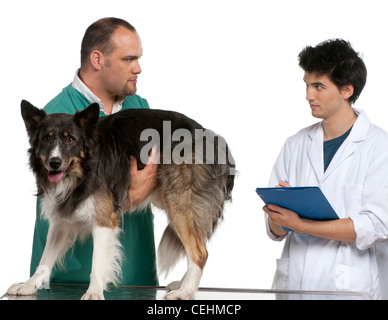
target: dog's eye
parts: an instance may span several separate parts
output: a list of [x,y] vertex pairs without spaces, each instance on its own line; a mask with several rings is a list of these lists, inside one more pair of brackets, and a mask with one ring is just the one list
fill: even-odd
[[49,142],[51,137],[50,136],[49,134],[45,134],[42,139],[44,142]]
[[76,142],[76,139],[72,136],[69,135],[67,138],[66,143],[69,144]]

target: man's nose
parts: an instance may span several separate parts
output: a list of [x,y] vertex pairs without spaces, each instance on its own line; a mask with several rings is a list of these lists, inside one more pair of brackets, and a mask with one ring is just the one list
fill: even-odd
[[133,68],[132,72],[135,74],[139,74],[143,71],[142,70],[141,68],[138,60],[136,60],[136,62],[135,60],[133,64]]
[[306,100],[309,101],[313,101],[315,97],[312,89],[308,88],[306,88]]

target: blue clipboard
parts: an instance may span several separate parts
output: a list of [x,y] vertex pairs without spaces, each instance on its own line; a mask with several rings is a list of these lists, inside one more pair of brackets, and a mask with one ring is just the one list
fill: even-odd
[[[289,209],[297,213],[302,218],[321,221],[338,219],[338,216],[322,192],[319,187],[281,187],[277,188],[256,188],[257,193],[266,205],[273,204]],[[291,229],[284,227],[283,228],[288,231],[292,231]]]

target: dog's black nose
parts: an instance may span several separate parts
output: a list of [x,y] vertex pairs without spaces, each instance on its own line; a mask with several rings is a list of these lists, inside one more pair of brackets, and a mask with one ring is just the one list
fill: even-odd
[[61,165],[62,164],[62,160],[61,159],[57,157],[54,157],[49,159],[49,165],[53,170],[57,170]]

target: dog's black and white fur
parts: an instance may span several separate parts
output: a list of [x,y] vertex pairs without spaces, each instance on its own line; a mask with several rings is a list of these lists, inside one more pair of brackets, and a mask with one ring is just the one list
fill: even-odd
[[[235,168],[229,150],[222,161],[217,152],[222,138],[213,134],[213,142],[195,150],[195,130],[203,128],[198,123],[179,113],[159,110],[137,109],[127,110],[99,119],[99,106],[95,103],[75,115],[61,114],[47,114],[26,101],[22,101],[21,110],[30,141],[30,166],[36,177],[38,193],[42,198],[42,213],[49,222],[47,241],[39,266],[34,274],[26,283],[12,285],[7,292],[11,295],[32,295],[41,286],[48,283],[53,265],[61,259],[77,238],[92,234],[94,247],[89,288],[81,299],[104,299],[103,292],[109,283],[119,284],[120,264],[119,222],[123,205],[129,201],[130,171],[130,156],[136,157],[139,170],[143,167],[141,153],[147,142],[140,139],[141,133],[151,128],[161,136],[159,151],[161,160],[157,170],[156,187],[142,205],[151,202],[166,212],[169,220],[158,250],[158,266],[166,273],[184,253],[187,257],[188,269],[181,281],[173,282],[169,287],[170,291],[166,295],[166,299],[192,299],[198,287],[208,255],[205,243],[210,237],[222,217],[224,202],[230,199],[235,177],[230,172]],[[174,141],[163,132],[163,121],[170,122],[172,132],[183,129],[193,135],[189,146],[195,151],[179,163],[163,163],[163,153],[174,153],[174,148],[182,141]],[[215,162],[198,161],[210,149],[215,152]],[[178,155],[187,149],[179,148]]]

